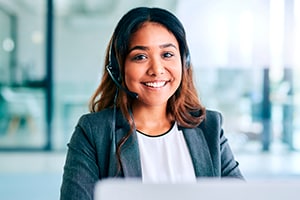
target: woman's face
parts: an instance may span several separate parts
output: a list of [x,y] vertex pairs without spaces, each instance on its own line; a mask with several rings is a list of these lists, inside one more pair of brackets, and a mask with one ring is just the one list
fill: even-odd
[[130,42],[128,54],[125,61],[125,82],[129,90],[138,94],[139,96],[137,103],[147,106],[155,106],[166,105],[169,98],[173,95],[180,85],[182,76],[182,66],[180,52],[178,43],[174,35],[163,26],[157,23],[145,22],[137,32],[133,34]]

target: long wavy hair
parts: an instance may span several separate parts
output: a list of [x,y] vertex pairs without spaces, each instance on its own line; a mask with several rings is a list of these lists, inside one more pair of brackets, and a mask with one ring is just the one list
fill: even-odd
[[[106,51],[105,61],[104,66],[110,64],[117,65],[120,76],[121,80],[121,85],[126,88],[124,81],[124,65],[126,57],[129,52],[129,47],[132,35],[146,22],[153,22],[162,25],[174,35],[179,45],[182,64],[182,80],[180,85],[176,92],[172,95],[168,101],[167,108],[167,114],[182,127],[186,127],[190,128],[195,127],[201,123],[205,117],[205,107],[200,103],[194,83],[193,78],[192,66],[190,60],[190,54],[186,39],[186,34],[183,26],[177,17],[170,12],[164,9],[158,8],[139,7],[133,9],[128,12],[121,18],[116,27],[111,38]],[[130,116],[129,110],[134,99],[128,95],[123,90],[119,90],[104,67],[103,75],[100,84],[92,96],[89,105],[90,112],[97,112],[107,108],[111,108],[115,106],[119,109],[128,121],[131,128],[131,130],[125,138],[118,144],[117,150],[120,154],[120,147],[132,133],[132,128],[135,126],[133,120]],[[118,94],[116,103],[114,103],[114,99],[117,92]]]

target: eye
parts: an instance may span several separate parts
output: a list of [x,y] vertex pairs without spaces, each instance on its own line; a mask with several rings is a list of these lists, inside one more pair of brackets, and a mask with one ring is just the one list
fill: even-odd
[[165,52],[167,53],[164,53],[162,57],[166,58],[170,58],[174,56],[174,54],[170,52]]
[[137,54],[139,55],[135,55],[132,59],[132,60],[137,61],[143,60],[147,58],[146,55],[142,54]]

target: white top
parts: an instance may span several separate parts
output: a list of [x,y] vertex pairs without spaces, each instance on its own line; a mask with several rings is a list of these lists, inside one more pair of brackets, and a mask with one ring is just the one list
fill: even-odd
[[163,135],[157,136],[148,136],[138,131],[137,132],[140,153],[142,172],[142,176],[143,182],[150,182],[154,183],[169,182],[173,183],[178,182],[196,182],[196,178],[190,154],[185,140],[182,131],[178,129],[177,123],[175,123],[171,129]]

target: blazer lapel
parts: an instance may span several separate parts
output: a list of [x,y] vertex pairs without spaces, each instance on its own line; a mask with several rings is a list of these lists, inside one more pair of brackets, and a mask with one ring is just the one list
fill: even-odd
[[[121,154],[120,156],[122,169],[125,177],[140,177],[142,176],[140,159],[138,143],[136,132],[134,131],[123,145],[121,148]],[[116,141],[120,141],[127,133],[128,132],[123,130],[125,129],[119,129],[116,133]]]
[[182,128],[183,133],[187,143],[187,145],[189,149],[194,167],[196,177],[213,176],[214,174],[214,170],[210,153],[209,149],[202,130],[199,128],[190,129],[186,128]]

